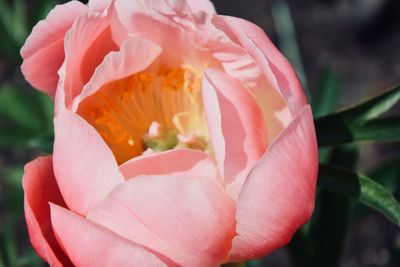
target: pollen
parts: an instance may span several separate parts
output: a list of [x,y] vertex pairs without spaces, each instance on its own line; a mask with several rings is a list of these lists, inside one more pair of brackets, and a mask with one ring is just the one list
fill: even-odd
[[[195,136],[200,140],[208,141],[208,130],[205,121],[201,98],[201,71],[190,65],[182,65],[177,67],[164,67],[152,68],[116,81],[111,82],[105,85],[94,94],[88,97],[79,105],[78,113],[96,129],[103,138],[113,152],[119,164],[140,155],[149,148],[148,133],[155,130],[150,127],[156,122],[169,132],[177,135],[170,140],[178,140],[177,136]],[[167,145],[167,149],[172,149],[173,145]]]
[[135,143],[133,139],[129,139],[128,142],[129,147],[130,146],[134,146]]

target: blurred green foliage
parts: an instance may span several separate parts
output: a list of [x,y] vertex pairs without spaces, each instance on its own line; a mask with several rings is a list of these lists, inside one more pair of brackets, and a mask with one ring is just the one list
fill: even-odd
[[22,61],[19,52],[32,28],[38,21],[46,16],[48,12],[57,3],[52,0],[18,0],[12,1],[0,0],[0,35],[3,39],[0,43],[0,66],[6,66],[5,71],[1,73],[0,80],[0,267],[44,266],[43,262],[37,255],[29,243],[24,221],[23,206],[23,193],[21,183],[23,172],[23,164],[40,154],[46,154],[52,151],[53,129],[52,121],[53,107],[52,100],[47,96],[33,89],[23,80],[19,67]]

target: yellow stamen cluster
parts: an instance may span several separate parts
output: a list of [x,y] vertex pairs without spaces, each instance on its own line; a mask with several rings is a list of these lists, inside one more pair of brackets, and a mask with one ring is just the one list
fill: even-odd
[[117,159],[118,163],[122,163],[134,157],[142,154],[147,147],[144,138],[152,122],[158,122],[166,129],[170,129],[173,133],[184,135],[190,134],[198,136],[202,140],[208,140],[208,132],[204,117],[200,94],[201,86],[201,72],[191,66],[183,65],[178,67],[170,68],[165,67],[153,68],[107,84],[102,87],[94,94],[86,98],[79,106],[78,113],[85,119],[99,132],[113,152]]

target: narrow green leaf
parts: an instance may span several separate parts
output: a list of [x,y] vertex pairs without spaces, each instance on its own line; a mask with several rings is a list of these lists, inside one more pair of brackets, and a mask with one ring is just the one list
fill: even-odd
[[400,116],[393,116],[395,117],[373,119],[373,120],[368,121],[361,125],[350,125],[342,124],[344,121],[339,121],[335,124],[328,125],[325,123],[334,123],[331,121],[324,121],[326,122],[317,121],[316,123],[318,142],[319,146],[336,145],[355,142],[359,143],[362,142],[391,142],[400,141]]
[[307,97],[311,103],[311,96],[309,92],[306,74],[304,69],[296,36],[295,25],[293,21],[289,5],[286,0],[278,0],[272,2],[271,11],[272,16],[276,30],[279,40],[279,47],[282,52],[288,59],[294,67],[296,71],[305,90]]
[[14,0],[13,3],[14,3],[13,10],[13,32],[14,38],[20,48],[23,44],[28,35],[27,20],[27,7],[25,1],[26,0]]
[[343,169],[323,164],[320,164],[319,170],[318,185],[321,188],[336,192],[342,194],[354,197],[355,198],[362,203],[372,208],[381,213],[398,226],[400,226],[400,205],[399,203],[388,190],[370,178],[362,174],[356,173]]
[[19,46],[17,42],[14,38],[12,30],[13,22],[13,13],[7,2],[4,0],[0,0],[0,35],[2,38],[2,40],[8,40],[6,41],[0,41],[0,55],[4,57],[15,62],[19,62],[20,58],[19,51]]
[[22,147],[43,148],[47,153],[52,146],[49,145],[53,138],[53,126],[52,115],[53,105],[49,97],[39,92],[32,90],[23,90],[7,84],[0,87],[0,147],[4,148],[13,147]]
[[17,266],[17,257],[18,259],[17,247],[15,237],[9,226],[7,228],[7,225],[0,235],[0,248],[2,252],[4,259],[3,259],[6,266]]
[[[318,190],[315,210],[310,223],[310,228],[309,243],[312,248],[312,256],[310,260],[304,264],[298,266],[303,266],[318,267],[322,266],[327,267],[338,267],[343,250],[343,246],[345,239],[348,225],[355,201],[351,198],[337,193],[326,190]],[[329,160],[330,164],[342,167],[348,169],[354,169],[358,161],[359,155],[358,147],[353,145],[333,147]]]
[[249,261],[246,261],[245,266],[246,267],[260,267],[264,266],[262,264],[262,260],[253,260]]
[[373,169],[372,171],[368,172],[368,176],[370,177],[381,184],[386,188],[390,190],[393,194],[396,190],[398,190],[400,185],[399,185],[398,181],[400,176],[400,157],[396,158],[388,161],[386,161],[381,165]]
[[337,76],[329,69],[325,69],[322,74],[320,83],[313,102],[313,108],[314,116],[319,117],[324,116],[332,112],[336,109],[338,100],[341,90],[341,83]]
[[383,118],[370,120],[361,126],[357,127],[354,127],[353,134],[353,141],[361,142],[362,141],[371,141],[369,140],[378,141],[400,141],[400,116],[394,116],[396,117]]
[[8,29],[7,30],[11,29],[11,26],[13,22],[13,13],[6,0],[0,0],[0,20],[2,25],[6,25],[4,26]]
[[25,254],[19,257],[18,262],[18,266],[23,267],[28,267],[33,266],[37,267],[44,266],[44,263],[42,259],[38,256],[36,252],[31,249],[29,249]]
[[357,105],[344,109],[338,113],[333,116],[341,116],[344,121],[348,123],[362,123],[379,116],[390,109],[394,105],[400,100],[400,85],[399,85],[378,96],[372,98]]
[[320,147],[325,146],[336,145],[354,142],[381,141],[396,141],[400,140],[399,130],[400,126],[400,121],[398,117],[381,119],[374,119],[388,110],[400,100],[400,86],[399,86],[377,97],[371,99],[358,105],[324,117],[316,119],[315,122],[317,133],[318,143]]
[[[341,82],[331,69],[325,68],[320,76],[320,79],[316,95],[313,99],[312,106],[314,117],[318,117],[326,115],[332,112],[336,109],[339,97],[341,93]],[[331,153],[332,147],[320,147],[318,153],[318,157],[320,162],[328,162]]]
[[45,18],[47,18],[46,17],[51,9],[54,8],[55,4],[56,4],[55,1],[51,0],[36,0],[33,8],[31,8],[31,12],[32,12],[29,26],[32,28],[33,26],[37,24],[37,22]]
[[8,118],[13,121],[17,124],[23,126],[26,130],[35,132],[39,131],[42,123],[40,116],[38,116],[37,105],[36,97],[34,92],[27,92],[15,87],[10,84],[6,84],[2,86],[0,93],[0,115]]

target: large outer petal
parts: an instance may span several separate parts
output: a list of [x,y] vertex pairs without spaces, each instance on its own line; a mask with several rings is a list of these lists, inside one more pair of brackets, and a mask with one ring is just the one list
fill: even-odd
[[55,203],[62,206],[66,206],[57,185],[54,175],[52,163],[52,156],[38,158],[25,166],[25,171],[22,183],[25,195],[24,194],[25,217],[32,245],[40,256],[53,267],[72,266],[72,264],[67,257],[57,242],[51,224],[49,202]]
[[86,214],[87,210],[97,204],[106,197],[113,188],[125,180],[119,171],[117,163],[114,156],[109,148],[95,129],[75,113],[64,110],[55,119],[55,137],[53,163],[57,181],[66,203],[71,210],[81,214]]
[[266,151],[268,138],[266,126],[264,123],[263,115],[257,103],[248,90],[237,81],[223,72],[211,69],[207,69],[204,74],[202,91],[204,107],[215,155],[221,172],[227,184],[234,182],[235,186],[230,191],[231,195],[235,198],[240,190],[241,186],[249,171]]
[[75,214],[61,207],[55,205],[51,205],[51,218],[53,226],[59,241],[75,265],[81,267],[96,267],[100,266],[115,267],[138,266],[168,266],[154,254],[145,248],[139,245],[125,239],[100,226],[94,224],[86,219]]
[[120,169],[126,179],[135,177],[139,175],[166,175],[191,178],[192,177],[216,177],[217,175],[215,163],[207,153],[198,150],[180,149],[175,149],[168,151],[139,156],[134,158],[120,166]]
[[53,97],[57,87],[58,77],[57,72],[64,60],[64,38],[66,33],[71,27],[73,23],[76,19],[87,11],[87,7],[83,4],[77,1],[72,1],[65,4],[56,6],[48,15],[46,19],[39,22],[33,29],[21,50],[21,55],[24,60],[21,69],[26,79],[36,88],[44,92]]
[[105,227],[130,240],[159,252],[182,266],[215,266],[225,261],[231,246],[232,239],[235,234],[235,204],[226,194],[220,182],[214,178],[181,178],[169,176],[139,176],[126,182],[115,189],[104,202],[89,212],[87,218]]
[[291,238],[294,232],[310,218],[314,207],[316,182],[318,163],[316,138],[311,108],[306,105],[292,122],[270,146],[268,150],[251,172],[248,177],[237,202],[237,235],[234,240],[230,258],[235,261],[260,257],[286,244]]
[[283,96],[285,99],[293,116],[297,114],[307,103],[307,101],[303,90],[295,71],[287,60],[272,43],[263,30],[256,25],[248,21],[239,18],[223,16],[219,16],[216,20],[221,28],[235,41],[248,51],[263,71],[268,79]]

